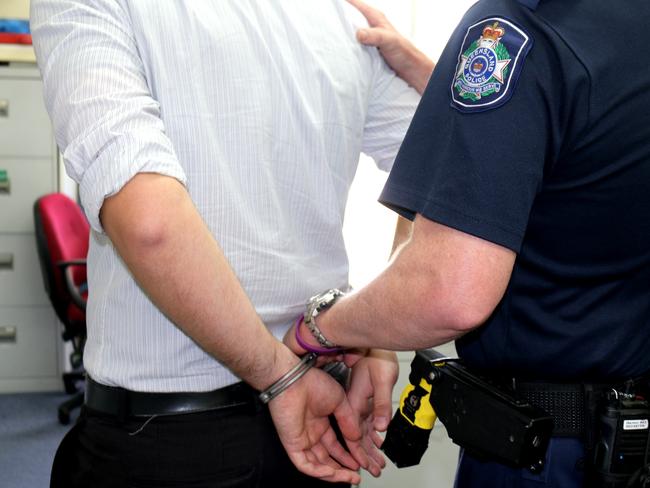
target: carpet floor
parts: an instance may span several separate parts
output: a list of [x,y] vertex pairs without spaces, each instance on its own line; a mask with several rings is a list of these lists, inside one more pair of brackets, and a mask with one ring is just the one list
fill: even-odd
[[60,441],[76,419],[79,409],[73,411],[70,425],[64,426],[59,424],[57,416],[57,405],[70,397],[62,393],[28,393],[24,394],[0,394],[0,488],[49,488],[49,477],[53,458]]

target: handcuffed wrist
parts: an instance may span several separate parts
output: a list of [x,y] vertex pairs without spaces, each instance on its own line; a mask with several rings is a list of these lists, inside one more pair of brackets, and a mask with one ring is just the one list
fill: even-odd
[[297,364],[280,378],[259,394],[259,398],[264,404],[268,403],[287,389],[305,374],[315,363],[317,358],[317,354],[311,352],[304,356],[298,364]]

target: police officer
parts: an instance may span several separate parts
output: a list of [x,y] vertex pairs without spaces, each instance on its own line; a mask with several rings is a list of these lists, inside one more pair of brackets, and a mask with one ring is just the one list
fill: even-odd
[[[551,395],[560,408],[554,414],[559,429],[551,440],[544,470],[535,474],[461,453],[456,487],[578,487],[585,483],[584,464],[593,434],[589,422],[573,421],[570,416],[582,418],[581,395],[590,385],[615,384],[650,372],[650,35],[650,1],[641,0],[614,3],[607,0],[481,0],[468,11],[452,35],[436,67],[380,200],[414,222],[413,235],[387,269],[365,288],[336,301],[317,315],[317,334],[301,327],[297,332],[308,344],[325,339],[332,345],[391,348],[405,350],[429,347],[454,339],[461,359],[476,371],[504,379]],[[297,352],[301,351],[290,336],[286,339]],[[565,385],[571,394],[558,393]]]

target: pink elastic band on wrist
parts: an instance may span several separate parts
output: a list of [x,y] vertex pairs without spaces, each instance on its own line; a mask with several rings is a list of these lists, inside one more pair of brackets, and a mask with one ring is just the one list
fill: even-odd
[[295,337],[296,341],[302,348],[308,352],[317,353],[315,354],[332,355],[339,354],[343,352],[343,348],[338,347],[334,348],[328,348],[310,345],[303,340],[300,334],[300,329],[304,319],[304,316],[300,316],[296,321],[295,330]]

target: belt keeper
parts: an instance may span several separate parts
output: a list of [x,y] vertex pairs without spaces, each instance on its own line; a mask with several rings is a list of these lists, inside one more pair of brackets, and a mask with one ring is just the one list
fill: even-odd
[[314,353],[309,353],[302,358],[300,362],[296,365],[284,375],[266,389],[259,394],[259,398],[262,403],[266,404],[279,395],[305,374],[315,363],[318,355]]

